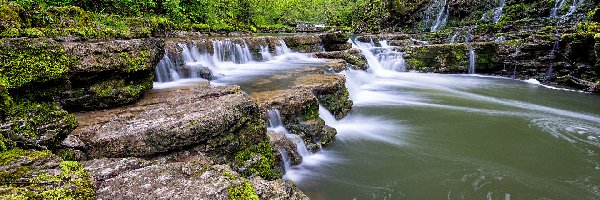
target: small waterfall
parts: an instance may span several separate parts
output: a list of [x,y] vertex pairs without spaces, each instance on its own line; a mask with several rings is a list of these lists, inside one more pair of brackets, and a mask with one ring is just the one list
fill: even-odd
[[[449,16],[449,12],[447,4],[447,0],[435,0],[431,6],[426,10],[426,26],[430,26],[430,31],[432,32],[443,29]],[[435,20],[434,23],[431,19],[431,15],[435,14]]]
[[402,52],[397,51],[392,47],[388,45],[388,41],[384,40],[379,42],[381,47],[375,47],[375,43],[372,41],[369,43],[365,43],[358,41],[352,41],[354,47],[360,49],[363,54],[367,59],[369,66],[369,70],[378,73],[388,71],[394,71],[403,72],[407,70],[405,60]]
[[273,59],[273,57],[269,51],[269,47],[267,46],[262,46],[261,44],[261,51],[260,53],[262,57],[263,61],[268,61]]
[[155,80],[157,82],[169,82],[176,81],[180,79],[175,63],[171,61],[167,55],[165,54],[162,60],[160,60],[155,70],[155,75],[156,73]]
[[291,53],[292,52],[290,48],[288,48],[288,47],[283,39],[280,38],[279,41],[280,46],[276,46],[276,50],[275,52],[277,56],[278,56]]
[[551,13],[550,17],[553,18],[558,16],[558,13],[559,9],[563,7],[566,2],[564,1],[566,0],[556,0],[554,7],[552,8],[550,13]]
[[214,53],[214,57],[216,61],[223,62],[232,62],[236,64],[242,64],[247,63],[253,61],[252,55],[248,46],[245,41],[241,44],[234,43],[230,40],[215,40],[213,43]]
[[452,44],[456,43],[456,37],[458,36],[458,32],[455,32],[451,38],[450,40],[450,44]]
[[582,4],[584,0],[579,1],[577,0],[573,0],[572,4],[573,5],[569,6],[569,10],[568,10],[567,14],[566,14],[561,18],[565,18],[575,13],[576,10],[578,6]]
[[475,66],[476,68],[475,64],[476,60],[475,56],[475,52],[473,48],[470,48],[469,51],[469,66],[468,73],[471,74],[475,74]]
[[498,0],[499,6],[495,8],[494,13],[493,21],[495,25],[496,24],[497,24],[501,18],[503,9],[505,5],[505,0]]
[[[303,139],[299,136],[294,134],[289,133],[283,124],[279,110],[275,109],[271,109],[267,111],[269,124],[268,130],[276,134],[283,135],[286,139],[290,141],[296,146],[296,150],[299,155],[303,158],[311,156],[312,153],[308,150],[305,144]],[[285,152],[281,152],[284,158],[285,172],[291,171],[292,167],[294,167],[290,159]]]

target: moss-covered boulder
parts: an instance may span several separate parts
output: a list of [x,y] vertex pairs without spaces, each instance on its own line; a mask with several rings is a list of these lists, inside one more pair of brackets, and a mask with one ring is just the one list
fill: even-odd
[[413,71],[426,72],[451,73],[466,73],[469,65],[469,60],[468,47],[464,44],[444,44],[442,45],[434,45],[416,46],[406,51],[405,56],[408,65],[407,69]]
[[73,161],[65,161],[48,151],[39,151],[16,149],[0,152],[0,199],[94,199],[95,188],[90,178],[90,174],[80,163]]
[[368,64],[365,56],[361,53],[359,49],[352,49],[348,50],[340,51],[324,52],[320,52],[315,54],[315,56],[319,58],[334,59],[340,59],[344,60],[349,64],[352,69],[364,70],[368,69]]
[[47,149],[56,149],[67,135],[76,128],[77,124],[73,115],[62,109],[54,102],[34,102],[24,99],[20,99],[10,106],[8,114],[0,123],[0,132],[3,138],[13,141],[17,145],[24,148]]
[[349,93],[345,85],[345,79],[343,76],[335,74],[310,74],[297,78],[294,82],[295,88],[303,88],[312,91],[318,99],[320,104],[322,105],[327,109],[338,119],[345,117],[350,110],[353,104],[349,97]]
[[2,39],[0,42],[0,79],[5,83],[5,87],[10,91],[11,95],[18,95],[38,99],[38,98],[49,99],[57,94],[65,88],[64,84],[67,79],[72,66],[77,62],[64,48],[60,43],[49,39]]

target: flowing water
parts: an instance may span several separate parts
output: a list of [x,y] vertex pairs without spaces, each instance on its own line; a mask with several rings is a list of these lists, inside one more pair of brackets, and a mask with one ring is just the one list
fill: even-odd
[[[349,70],[343,73],[347,78],[347,86],[355,106],[349,116],[338,121],[322,108],[319,113],[326,123],[338,130],[337,140],[322,153],[323,161],[296,171],[296,176],[292,178],[311,199],[575,199],[600,199],[600,97],[583,93],[549,89],[540,85],[511,79],[469,75],[452,75],[405,73],[373,67],[369,72]],[[370,66],[382,65],[375,59],[369,59]],[[367,44],[354,44],[361,47]]]
[[[312,154],[297,135],[291,134],[283,127],[277,110],[268,111],[270,132],[284,137],[296,144],[303,161],[300,165],[293,166],[285,157],[286,174],[284,178],[292,180],[312,199],[567,199],[600,199],[600,96],[542,85],[536,80],[523,81],[476,75],[453,75],[410,73],[405,72],[407,67],[398,48],[391,46],[385,41],[367,43],[353,42],[353,46],[360,49],[367,59],[370,67],[368,71],[348,70],[341,73],[347,78],[346,85],[354,104],[352,113],[338,121],[322,106],[319,110],[319,116],[338,131],[334,143],[318,152]],[[317,65],[325,61],[294,53],[281,44],[273,53],[266,47],[261,48],[261,58],[243,58],[246,51],[244,44],[232,45],[222,42],[225,51],[213,54],[206,53],[201,45],[184,45],[182,56],[186,66],[210,68],[218,74],[217,81],[230,80],[243,80],[258,81],[257,74],[271,74],[278,70],[288,70]],[[157,81],[174,82],[187,79],[179,77],[180,65],[165,57],[157,70]]]
[[493,23],[498,24],[502,16],[502,12],[505,5],[505,0],[498,0],[498,7],[495,8],[494,13],[493,19]]
[[[447,4],[447,0],[435,0],[426,11],[425,16],[425,24],[430,30],[432,32],[443,29],[445,27],[447,20],[449,16],[449,12]],[[432,18],[436,19],[435,20],[434,22]]]

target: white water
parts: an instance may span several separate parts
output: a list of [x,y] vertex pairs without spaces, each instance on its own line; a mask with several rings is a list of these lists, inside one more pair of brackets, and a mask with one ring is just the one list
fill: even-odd
[[502,16],[502,12],[505,5],[505,0],[498,0],[499,6],[495,8],[494,13],[493,21],[496,25],[499,22]]
[[[268,46],[261,46],[260,57],[254,59],[246,42],[236,43],[228,39],[223,40],[205,41],[192,44],[179,44],[179,47],[182,51],[179,59],[171,58],[165,56],[160,62],[157,68],[156,73],[157,80],[154,84],[156,88],[162,88],[174,86],[185,85],[188,83],[194,83],[190,79],[196,80],[199,79],[197,71],[207,67],[213,74],[213,78],[212,82],[216,84],[225,84],[279,71],[308,66],[313,66],[325,63],[325,60],[310,57],[306,54],[296,53],[292,52],[287,46],[283,40],[279,40],[279,45],[275,47],[274,55],[271,53]],[[211,54],[207,48],[206,42],[212,42],[213,50]],[[190,73],[187,75],[181,75],[185,71]],[[183,63],[177,63],[177,59],[183,61]]]
[[[568,12],[563,15],[559,17],[562,19],[564,19],[574,14],[578,7],[579,6],[583,4],[584,0],[572,0],[571,4],[569,7]],[[557,0],[555,3],[554,7],[551,9],[550,16],[552,18],[558,17],[559,15],[559,11],[564,7],[567,2],[566,0]]]
[[363,54],[367,59],[370,68],[369,70],[373,72],[379,72],[390,71],[403,72],[407,71],[406,62],[403,56],[403,53],[398,51],[393,47],[389,46],[387,41],[385,40],[380,41],[379,43],[381,47],[376,47],[372,39],[370,43],[355,42],[351,41],[353,45],[353,48],[359,48]]
[[[573,142],[582,141],[600,146],[599,142],[587,140],[588,135],[582,138],[580,133],[572,131],[578,129],[575,127],[586,127],[586,134],[597,137],[600,133],[600,116],[593,115],[554,108],[515,100],[504,99],[467,92],[471,89],[485,87],[497,87],[502,86],[491,79],[480,76],[473,77],[456,75],[452,76],[446,75],[411,73],[401,73],[376,67],[367,72],[355,70],[342,72],[347,78],[346,85],[350,93],[350,97],[356,107],[394,105],[406,105],[418,107],[429,107],[467,112],[483,113],[489,115],[502,115],[528,119],[535,125],[548,131],[555,136]],[[440,104],[432,99],[438,95],[480,102],[490,105],[496,105],[504,109],[488,109]],[[429,90],[434,91],[431,97],[414,94],[414,90],[418,91]],[[369,45],[356,41],[356,46],[364,47]],[[366,57],[370,57],[368,50],[362,50]],[[369,66],[377,65],[375,61],[369,60]],[[546,123],[549,119],[554,123]]]
[[551,13],[550,17],[557,17],[558,15],[558,10],[562,7],[564,6],[565,2],[565,0],[556,0],[554,7],[551,9]]
[[[445,27],[447,20],[449,16],[449,13],[447,5],[447,0],[435,0],[429,8],[427,9],[426,14],[426,20],[425,22],[427,26],[431,25],[429,29],[432,32],[443,29]],[[431,21],[431,19],[430,15],[432,15],[435,14],[435,22]]]
[[470,48],[469,51],[469,66],[468,73],[471,74],[475,74],[476,72],[475,67],[476,69],[476,59],[475,52],[473,48]]

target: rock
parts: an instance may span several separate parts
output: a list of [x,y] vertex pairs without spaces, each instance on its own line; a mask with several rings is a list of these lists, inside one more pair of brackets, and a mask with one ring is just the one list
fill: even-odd
[[256,193],[260,199],[281,200],[308,200],[309,198],[298,189],[294,184],[294,183],[289,180],[285,180],[265,181],[258,178],[254,178],[249,180],[255,189]]
[[333,129],[325,125],[325,123],[318,115],[319,103],[317,98],[310,90],[304,89],[289,89],[287,90],[283,90],[260,92],[250,94],[252,100],[258,103],[261,109],[262,110],[275,109],[279,110],[285,127],[292,133],[298,135],[303,138],[308,149],[314,151],[321,148],[321,146],[328,144],[332,141],[333,137],[337,132]]
[[347,50],[353,47],[352,46],[351,44],[347,42],[349,40],[349,36],[345,34],[341,33],[329,33],[327,34],[323,34],[319,35],[320,38],[324,47],[325,51],[338,51]]
[[89,172],[85,170],[80,163],[72,161],[64,161],[57,156],[48,151],[39,151],[29,150],[14,149],[1,152],[0,167],[0,199],[90,199],[94,198],[94,187],[90,178]]
[[177,150],[190,146],[205,146],[205,151],[223,155],[231,154],[257,143],[266,139],[266,126],[255,103],[245,97],[237,86],[217,87],[211,87],[205,84],[178,88],[152,91],[141,100],[134,105],[106,110],[82,113],[76,114],[80,126],[69,136],[79,138],[85,145],[83,149],[91,158],[109,157],[150,156]]
[[297,78],[295,82],[294,81],[295,88],[303,88],[312,91],[319,100],[319,103],[329,110],[337,119],[343,119],[351,109],[353,102],[349,98],[349,93],[345,85],[345,77],[335,74],[310,74]]
[[164,54],[164,41],[160,39],[149,38],[147,39],[115,40],[95,43],[65,43],[66,52],[77,61],[75,65],[70,67],[70,87],[60,96],[59,101],[67,110],[74,111],[103,109],[132,103],[138,100],[147,91],[152,88],[152,82],[154,78],[154,69]]
[[339,59],[328,59],[325,65],[331,70],[337,73],[341,72],[348,69],[348,64],[345,60]]
[[268,136],[269,134],[270,141],[275,147],[277,149],[282,153],[285,153],[285,155],[281,155],[287,157],[292,163],[292,165],[297,165],[301,164],[302,160],[302,156],[298,153],[296,145],[285,136],[285,133],[269,131]]
[[359,49],[351,49],[349,50],[340,51],[328,52],[320,52],[315,54],[315,56],[319,58],[334,59],[342,59],[346,61],[350,65],[352,69],[363,70],[369,69],[368,68],[368,66],[366,58],[361,53]]
[[352,48],[352,44],[350,43],[345,43],[341,44],[332,44],[324,45],[324,49],[327,51],[339,51],[348,50]]
[[171,199],[229,199],[235,197],[244,199],[260,197],[261,199],[294,198],[307,198],[304,194],[288,181],[278,180],[268,181],[256,176],[249,180],[242,177],[228,166],[215,164],[212,157],[201,153],[186,151],[150,160],[135,158],[109,158],[87,161],[83,163],[93,176],[98,188],[96,196],[99,199],[156,199],[160,198]]
[[285,41],[285,42],[288,47],[293,50],[299,52],[303,53],[307,53],[320,52],[321,50],[321,40],[319,36],[317,35],[295,35],[293,36],[289,36],[281,38]]
[[188,65],[184,65],[179,68],[180,79],[181,78],[202,78],[208,80],[212,80],[213,76],[213,74],[210,68],[202,66],[200,67],[193,67]]
[[74,116],[70,114],[61,108],[54,102],[32,102],[28,100],[20,99],[8,108],[8,116],[0,120],[0,134],[6,139],[8,144],[12,144],[16,143],[19,147],[25,148],[46,149],[55,149],[59,146],[61,141],[72,131],[76,128],[77,124]]
[[444,44],[442,45],[432,45],[416,46],[412,47],[405,52],[404,57],[406,59],[408,66],[408,70],[422,72],[451,73],[464,73],[468,71],[469,61],[469,56],[467,46],[464,44]]

